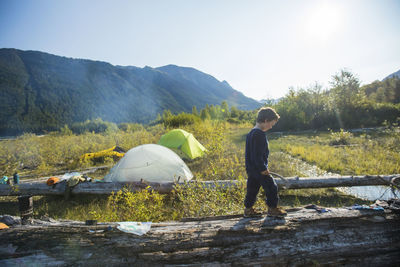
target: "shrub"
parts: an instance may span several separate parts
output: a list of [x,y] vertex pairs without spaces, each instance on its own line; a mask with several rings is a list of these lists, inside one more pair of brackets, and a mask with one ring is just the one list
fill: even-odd
[[115,123],[103,121],[101,118],[98,118],[94,120],[88,120],[84,122],[81,122],[72,124],[71,129],[75,134],[81,134],[86,132],[103,133],[107,131],[109,132],[116,131],[118,128]]
[[228,118],[227,121],[228,123],[239,124],[242,122],[238,119],[236,118]]
[[160,221],[167,218],[168,214],[165,210],[166,210],[164,199],[166,196],[149,189],[149,187],[134,193],[127,188],[119,191],[115,194],[114,193],[108,198],[107,211],[104,217],[104,220],[109,221]]
[[353,136],[352,133],[345,131],[342,129],[341,128],[339,132],[331,132],[331,140],[329,144],[332,145],[348,145],[350,144],[350,140],[352,137]]
[[177,115],[171,115],[164,118],[163,121],[165,127],[170,127],[175,128],[186,125],[192,125],[201,121],[201,120],[198,116],[191,114],[183,113],[181,113]]
[[118,126],[119,129],[125,132],[130,132],[132,133],[140,130],[144,130],[144,128],[142,124],[134,123],[120,123]]
[[245,185],[246,183],[244,179],[240,179],[237,185],[225,188],[224,186],[215,183],[209,188],[205,187],[200,183],[187,183],[176,187],[174,193],[175,197],[179,201],[175,202],[174,209],[179,212],[179,217],[192,217],[213,216],[227,214],[235,214],[241,212],[243,209],[243,202],[245,191]]

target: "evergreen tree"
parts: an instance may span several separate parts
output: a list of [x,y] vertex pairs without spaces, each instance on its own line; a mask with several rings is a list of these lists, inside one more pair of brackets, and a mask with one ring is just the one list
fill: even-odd
[[238,108],[236,106],[232,106],[230,110],[230,117],[233,118],[238,118],[240,116],[240,112]]
[[192,114],[198,116],[197,106],[196,108],[196,106],[192,106]]
[[210,113],[209,113],[208,109],[205,108],[201,110],[201,112],[200,116],[202,120],[207,120],[211,119]]
[[221,106],[221,111],[223,115],[223,118],[226,118],[230,117],[229,111],[229,107],[227,101],[222,101]]

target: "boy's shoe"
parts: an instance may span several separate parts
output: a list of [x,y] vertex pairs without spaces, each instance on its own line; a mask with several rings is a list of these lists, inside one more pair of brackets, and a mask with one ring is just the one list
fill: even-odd
[[257,217],[262,215],[262,213],[256,212],[253,207],[249,208],[245,208],[244,211],[244,217]]
[[275,208],[268,208],[268,215],[271,216],[283,217],[288,214],[287,213],[287,212],[281,208],[277,207]]

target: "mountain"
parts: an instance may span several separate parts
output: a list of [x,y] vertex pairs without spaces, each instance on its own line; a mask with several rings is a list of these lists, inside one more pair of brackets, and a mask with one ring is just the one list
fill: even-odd
[[258,102],[233,89],[226,81],[220,82],[212,76],[192,68],[169,65],[157,68],[146,67],[142,68],[131,66],[114,66],[109,63],[82,59],[73,59],[36,51],[25,51],[4,48],[0,50],[0,134],[25,131],[36,131],[57,129],[65,124],[99,118],[116,123],[125,122],[134,122],[145,123],[154,119],[167,108],[174,113],[183,112],[190,112],[194,104],[199,110],[207,104],[219,104],[226,99],[230,106],[235,106],[240,109],[255,109],[261,106]]
[[383,81],[391,78],[396,78],[400,79],[400,70],[398,70],[398,71],[391,74],[385,78],[384,77]]

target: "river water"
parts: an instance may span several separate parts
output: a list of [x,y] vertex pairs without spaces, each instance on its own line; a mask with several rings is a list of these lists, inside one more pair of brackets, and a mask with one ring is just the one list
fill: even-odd
[[[336,189],[343,192],[357,197],[363,199],[374,201],[378,199],[383,200],[387,200],[393,198],[398,198],[400,195],[400,191],[396,189],[392,191],[392,188],[385,186],[356,186],[352,187],[340,187]],[[314,165],[308,163],[300,159],[294,157],[285,153],[285,157],[287,157],[295,167],[300,174],[301,172],[301,176],[308,177],[328,177],[341,176],[341,175],[325,171]],[[278,153],[283,153],[282,151]]]

